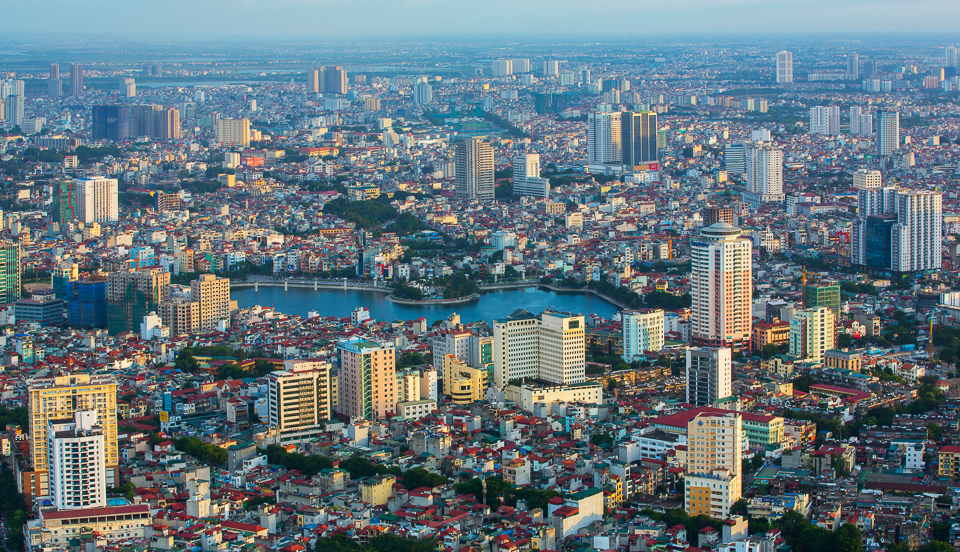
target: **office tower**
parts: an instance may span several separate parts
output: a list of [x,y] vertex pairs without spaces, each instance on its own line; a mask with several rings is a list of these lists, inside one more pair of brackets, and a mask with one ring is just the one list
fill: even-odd
[[617,112],[594,112],[588,114],[587,138],[588,142],[588,162],[592,164],[607,164],[620,163],[622,158],[622,147],[621,114]]
[[779,51],[776,56],[776,72],[777,70],[776,81],[778,84],[783,83],[793,83],[793,62],[792,53],[787,51]]
[[456,143],[454,159],[456,175],[455,194],[458,199],[485,201],[491,201],[495,200],[494,179],[494,154],[492,146],[483,137],[470,137]]
[[853,220],[851,238],[851,264],[856,265],[877,268],[889,269],[891,265],[892,241],[892,226],[896,221],[896,217],[893,213],[897,190],[892,187],[858,189],[858,202],[857,217]]
[[857,169],[853,174],[853,188],[860,190],[873,189],[882,187],[882,175],[879,170]]
[[801,360],[810,360],[814,362],[822,362],[824,352],[835,348],[836,320],[834,312],[831,308],[823,306],[797,310],[790,321],[789,340],[789,354]]
[[531,67],[530,60],[526,58],[515,58],[509,61],[511,61],[512,70],[514,74],[528,73],[531,72]]
[[22,268],[21,251],[21,247],[19,242],[0,242],[0,303],[12,303],[20,298]]
[[217,140],[221,145],[248,147],[250,142],[250,123],[249,119],[240,119],[222,118],[217,121]]
[[809,131],[812,134],[837,135],[840,133],[840,111],[838,106],[815,106],[810,109],[810,114]]
[[684,497],[686,511],[690,516],[705,515],[718,519],[727,519],[733,504],[740,500],[742,489],[742,448],[743,432],[742,415],[738,412],[699,414],[687,423],[687,443],[688,453],[687,470],[684,479],[685,490]]
[[518,156],[513,159],[513,193],[516,195],[545,198],[549,197],[550,187],[549,179],[540,177],[540,154],[526,153]]
[[170,273],[158,267],[134,270],[130,269],[108,273],[107,329],[111,336],[126,332],[135,332],[145,315],[158,310],[161,303],[169,300]]
[[494,382],[499,387],[505,387],[511,380],[523,378],[538,379],[560,385],[581,384],[585,379],[585,317],[568,313],[547,311],[538,316],[518,308],[506,318],[494,321],[493,355],[494,359]]
[[55,63],[50,63],[50,75],[47,82],[48,88],[48,95],[52,97],[57,98],[62,95],[62,86],[59,71],[59,64]]
[[24,121],[25,95],[19,94],[12,94],[6,96],[4,100],[5,107],[4,112],[4,120],[9,124],[18,126],[23,125]]
[[942,194],[936,191],[897,190],[894,202],[894,212],[898,221],[892,228],[892,261],[891,270],[901,274],[941,270],[942,266],[942,245],[943,233]]
[[327,66],[323,68],[322,76],[323,80],[323,87],[322,92],[326,93],[343,95],[347,93],[348,85],[347,72],[340,66]]
[[741,230],[737,227],[721,222],[703,229],[701,235],[691,239],[692,259],[691,288],[692,302],[692,336],[694,345],[712,347],[728,347],[738,351],[749,351],[752,326],[752,241],[740,236]]
[[512,60],[498,59],[491,62],[491,73],[493,77],[504,77],[513,74],[513,65]]
[[543,71],[544,77],[559,77],[559,61],[555,60],[547,60],[543,62]]
[[180,110],[174,107],[165,108],[160,105],[134,105],[129,107],[128,128],[129,136],[134,137],[144,136],[156,140],[175,140],[181,138]]
[[130,107],[125,105],[101,105],[92,107],[92,136],[94,140],[108,140],[119,142],[127,140],[130,136]]
[[320,76],[321,72],[321,68],[311,68],[307,74],[307,93],[319,94],[321,90],[321,80]]
[[[50,456],[50,438],[56,436],[49,433],[50,422],[74,417],[77,412],[95,412],[96,422],[102,432],[105,451],[103,460],[105,484],[109,487],[119,486],[117,430],[116,382],[110,376],[79,373],[74,372],[68,375],[27,380],[29,419],[29,435],[34,477],[30,485],[24,480],[23,490],[25,494],[36,496],[50,496],[50,470],[56,464]],[[82,421],[89,424],[89,419],[85,416]]]
[[948,45],[945,50],[944,65],[946,67],[951,67],[955,68],[958,67],[958,51],[956,47],[952,45]]
[[415,105],[428,105],[432,103],[433,99],[433,95],[432,86],[426,82],[419,82],[413,86],[413,97]]
[[868,60],[863,62],[863,67],[862,76],[870,76],[874,75],[878,73],[878,65],[876,61],[872,60]]
[[728,144],[724,146],[723,157],[726,170],[730,174],[744,174],[746,171],[746,146],[740,142],[736,144]]
[[199,326],[201,330],[216,329],[220,321],[224,320],[229,324],[231,306],[229,278],[219,278],[212,274],[203,274],[196,280],[191,281],[191,299],[199,304]]
[[711,407],[732,396],[732,352],[730,348],[692,348],[687,350],[686,357],[686,402],[696,407],[705,406]]
[[773,146],[764,144],[750,144],[745,150],[746,176],[747,189],[752,193],[751,201],[756,203],[780,201],[784,200],[783,187],[783,151]]
[[51,194],[52,194],[53,204],[51,214],[54,221],[62,224],[70,221],[79,219],[79,212],[77,208],[77,195],[76,188],[72,180],[58,180],[53,184]]
[[821,280],[806,284],[803,291],[804,295],[804,308],[827,307],[833,311],[835,317],[839,318],[840,312],[841,299],[839,282],[832,280]]
[[268,415],[266,423],[280,433],[279,441],[284,444],[297,440],[313,438],[325,429],[325,422],[334,418],[332,399],[333,398],[330,362],[314,360],[285,360],[284,369],[272,372],[267,377]]
[[71,64],[71,96],[81,96],[83,93],[83,64]]
[[657,113],[650,111],[646,112],[623,112],[621,118],[621,160],[628,170],[639,167],[658,163],[657,130]]
[[182,133],[180,119],[180,110],[174,107],[170,107],[162,110],[158,113],[159,123],[157,126],[157,133],[155,138],[163,140],[176,140],[182,138]]
[[119,89],[123,96],[127,98],[132,98],[136,96],[136,83],[134,78],[130,77],[125,77],[120,80]]
[[846,75],[848,79],[853,80],[858,80],[860,76],[859,59],[859,55],[856,53],[852,53],[847,55],[847,64]]
[[58,511],[103,507],[107,506],[106,495],[106,438],[103,428],[99,425],[97,409],[76,411],[71,418],[49,419],[47,428],[48,446],[50,494]]
[[118,208],[118,180],[102,177],[89,177],[87,178],[79,178],[74,181],[77,196],[76,203],[80,221],[86,223],[94,222],[101,223],[113,223],[119,221]]
[[733,226],[737,225],[735,212],[733,208],[725,207],[710,207],[702,209],[701,213],[703,222],[701,226],[708,227],[718,222],[724,222]]
[[893,155],[894,151],[899,150],[899,141],[900,137],[899,126],[899,112],[895,111],[884,111],[877,111],[877,155],[882,156],[889,156]]
[[622,328],[623,360],[629,363],[640,359],[648,351],[658,352],[664,348],[664,311],[660,309],[641,309],[622,312]]
[[338,343],[337,350],[340,367],[338,377],[338,412],[350,420],[365,420],[374,421],[382,418],[395,411],[397,401],[395,363],[395,349],[391,344],[374,342],[359,336],[355,336]]

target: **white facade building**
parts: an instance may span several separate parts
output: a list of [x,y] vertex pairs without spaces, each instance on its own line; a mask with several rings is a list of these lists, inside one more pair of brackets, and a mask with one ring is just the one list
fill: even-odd
[[701,235],[691,240],[692,256],[691,290],[692,300],[692,330],[694,343],[701,346],[716,347],[730,347],[736,350],[749,351],[752,327],[752,241],[742,237],[740,229],[727,223],[719,222],[703,229]]
[[664,311],[660,309],[643,309],[639,310],[623,311],[622,316],[622,328],[623,358],[625,362],[632,362],[643,356],[646,351],[658,351],[664,349]]
[[786,51],[779,51],[776,56],[776,72],[777,70],[776,81],[778,84],[783,83],[793,83],[793,65],[792,52]]
[[118,205],[118,183],[117,179],[101,177],[92,177],[88,178],[79,178],[73,181],[77,195],[77,211],[82,222],[113,223],[118,222],[119,218]]
[[97,420],[97,412],[93,410],[75,412],[72,419],[49,419],[47,433],[50,474],[50,493],[58,510],[68,510],[106,506],[105,436]]
[[588,142],[588,161],[592,164],[602,164],[619,163],[622,157],[621,136],[621,114],[617,112],[596,112],[588,114],[587,138]]
[[765,144],[752,144],[746,148],[745,157],[748,194],[743,195],[746,199],[754,203],[776,202],[784,200],[783,187],[783,151],[773,146]]

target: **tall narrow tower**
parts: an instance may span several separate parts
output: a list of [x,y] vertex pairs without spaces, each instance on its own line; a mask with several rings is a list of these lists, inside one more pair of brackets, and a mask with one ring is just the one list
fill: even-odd
[[457,143],[455,149],[455,163],[456,177],[455,192],[458,199],[489,201],[494,200],[494,155],[492,146],[483,137],[471,137]]
[[693,339],[695,345],[710,347],[728,347],[736,351],[749,351],[752,327],[752,241],[741,237],[741,229],[724,222],[720,222],[703,229],[702,234],[691,241],[692,253],[692,274],[691,279]]

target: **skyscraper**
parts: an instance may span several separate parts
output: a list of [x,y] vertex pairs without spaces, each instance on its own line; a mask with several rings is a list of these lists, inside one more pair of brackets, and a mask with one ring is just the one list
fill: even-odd
[[433,93],[432,86],[426,82],[419,82],[414,85],[413,90],[413,99],[415,104],[420,105],[428,105],[432,103]]
[[48,78],[48,95],[52,97],[57,98],[62,95],[62,85],[59,72],[59,64],[55,63],[50,63],[50,75]]
[[728,144],[724,146],[723,157],[725,167],[728,173],[733,174],[744,174],[746,171],[746,146],[740,142],[735,144]]
[[378,420],[395,411],[397,402],[395,364],[395,348],[390,344],[384,344],[369,340],[359,336],[355,336],[338,343],[337,350],[340,368],[338,378],[338,412],[351,420]]
[[847,67],[846,72],[847,78],[851,80],[855,80],[859,79],[860,72],[859,67],[859,55],[856,53],[852,53],[847,55]]
[[592,164],[605,164],[620,163],[622,159],[622,147],[621,114],[617,112],[594,112],[588,114],[587,126],[588,154],[588,162]]
[[899,149],[899,141],[900,137],[899,126],[899,112],[895,111],[885,111],[878,111],[876,119],[877,125],[877,155],[882,156],[891,156],[893,152]]
[[250,141],[250,123],[249,119],[238,119],[225,118],[217,120],[217,141],[223,145],[249,147]]
[[19,242],[0,242],[0,303],[12,303],[20,298],[22,269],[21,252],[21,247]]
[[694,417],[687,425],[688,457],[684,496],[686,512],[691,516],[704,515],[719,519],[725,519],[729,516],[732,505],[740,499],[742,488],[742,415],[738,412],[712,414],[702,413]]
[[840,131],[840,111],[838,106],[815,106],[810,109],[810,114],[809,131],[811,134],[834,135],[839,135]]
[[72,416],[61,419],[49,419],[47,432],[50,481],[50,493],[58,511],[102,507],[107,506],[106,493],[106,437],[103,427],[99,424],[97,410],[75,411]]
[[958,67],[958,51],[956,47],[952,45],[948,45],[945,50],[944,65],[946,67]]
[[318,94],[321,90],[321,80],[320,75],[322,70],[319,68],[311,68],[307,74],[307,93]]
[[24,120],[25,97],[22,93],[7,95],[4,99],[5,108],[4,111],[4,119],[9,124],[18,126],[23,125]]
[[543,69],[544,77],[559,77],[559,61],[555,60],[547,60],[543,62]]
[[323,84],[323,88],[322,92],[342,95],[347,93],[348,84],[347,73],[341,66],[325,66],[322,73]]
[[130,77],[125,77],[121,79],[120,78],[119,89],[124,98],[132,98],[136,96],[136,82],[134,78]]
[[793,83],[793,62],[792,53],[788,51],[779,51],[776,56],[776,83]]
[[130,131],[130,107],[125,105],[101,105],[92,107],[92,137],[96,140],[109,140],[117,142],[125,141],[131,136]]
[[621,161],[629,169],[636,167],[658,163],[657,133],[658,129],[657,120],[657,113],[650,111],[645,112],[623,112],[621,119],[621,144],[622,150]]
[[851,135],[863,135],[868,136],[873,133],[873,117],[871,113],[867,112],[863,112],[862,108],[858,106],[852,106],[850,109],[850,131]]
[[544,380],[559,385],[582,383],[585,379],[585,317],[568,313],[547,311],[538,316],[519,308],[504,319],[495,320],[493,332],[494,382],[499,387],[505,387],[511,380],[523,378]]
[[745,150],[746,182],[748,193],[744,193],[744,198],[753,203],[775,202],[784,200],[782,170],[783,172],[783,151],[778,148],[768,144],[749,144]]
[[454,156],[456,176],[455,195],[459,199],[486,201],[491,201],[495,200],[494,179],[494,154],[492,146],[482,137],[471,137],[456,143]]
[[799,310],[795,312],[790,322],[789,343],[789,353],[796,358],[816,362],[821,362],[826,351],[835,348],[836,320],[834,312],[830,307],[819,306]]
[[119,221],[118,206],[118,180],[102,177],[90,177],[88,178],[79,178],[74,181],[77,198],[77,211],[80,215],[78,220],[87,223],[93,222],[102,223],[113,223]]
[[701,235],[691,239],[692,271],[691,275],[692,315],[692,336],[694,345],[712,347],[728,347],[738,351],[749,351],[752,327],[752,240],[740,237],[741,229],[721,221],[703,229]]
[[531,70],[531,66],[529,58],[514,58],[510,60],[514,74],[529,73]]
[[56,464],[50,456],[50,421],[71,418],[78,412],[95,412],[96,424],[102,431],[105,450],[103,463],[105,483],[109,488],[119,485],[118,463],[116,382],[110,376],[73,373],[68,375],[33,379],[26,382],[29,399],[29,435],[34,476],[30,486],[23,484],[23,493],[34,496],[49,496],[50,488],[49,472]]
[[540,176],[540,155],[535,153],[525,153],[519,155],[513,159],[513,191],[515,195],[545,198],[549,196],[550,187],[549,180]]
[[324,422],[334,418],[332,399],[334,394],[331,388],[331,367],[328,362],[315,360],[285,360],[284,369],[272,372],[267,377],[268,412],[267,423],[280,433],[280,443],[286,443],[314,437],[325,428]]
[[732,396],[732,351],[728,348],[692,348],[687,350],[686,359],[686,402],[695,406],[716,406],[719,401]]
[[504,77],[513,74],[513,64],[512,60],[502,59],[491,61],[491,73],[493,77]]
[[898,190],[895,197],[894,212],[898,222],[892,227],[892,271],[902,274],[940,270],[942,266],[942,227],[943,223],[942,206],[942,194],[934,191]]
[[83,94],[83,64],[71,64],[71,96],[79,96]]
[[637,360],[648,351],[658,351],[664,348],[664,311],[660,309],[641,309],[622,312],[622,326],[623,360],[628,363]]

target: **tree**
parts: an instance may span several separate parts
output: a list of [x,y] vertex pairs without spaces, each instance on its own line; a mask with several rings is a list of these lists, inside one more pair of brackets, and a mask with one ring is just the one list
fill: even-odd
[[[927,423],[927,435],[928,439],[935,441],[940,441],[943,436],[943,431],[942,427],[938,424],[933,422]],[[947,540],[945,539],[937,539],[940,540]]]
[[611,446],[614,444],[614,440],[612,436],[608,431],[603,433],[596,433],[592,435],[590,440],[591,444],[598,446],[607,445]]
[[804,392],[809,392],[810,385],[817,383],[812,377],[808,375],[804,375],[797,378],[793,380],[794,389]]
[[175,368],[186,373],[195,373],[199,368],[199,362],[193,357],[193,353],[191,349],[185,347],[177,356],[175,362]]
[[748,514],[747,506],[747,502],[745,499],[741,498],[731,506],[730,514],[735,515],[740,515],[746,517]]

